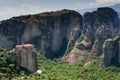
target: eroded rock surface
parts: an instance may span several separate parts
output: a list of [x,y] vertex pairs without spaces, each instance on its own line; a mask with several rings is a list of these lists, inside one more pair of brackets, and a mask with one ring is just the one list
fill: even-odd
[[117,61],[118,62],[119,61],[119,57],[120,53],[118,52],[120,52],[119,45],[120,40],[120,36],[116,36],[115,38],[111,39],[109,39],[105,40],[104,44],[103,45],[103,59],[101,65],[101,67],[106,67],[111,65],[113,63],[111,62]]
[[[0,43],[1,41],[0,47],[2,47],[8,49],[12,49],[16,45],[24,43],[27,44],[34,44],[36,49],[46,56],[47,58],[51,58],[51,59],[60,57],[64,55],[64,52],[68,50],[72,47],[74,48],[68,54],[63,57],[63,60],[69,62],[70,64],[74,64],[79,62],[83,58],[86,53],[86,52],[90,51],[90,53],[87,58],[85,62],[85,65],[87,65],[103,53],[108,53],[103,50],[103,47],[102,47],[106,39],[112,39],[118,35],[120,35],[120,20],[118,17],[117,12],[110,8],[105,7],[103,8],[98,8],[97,11],[96,11],[89,13],[90,12],[85,13],[83,17],[77,12],[72,10],[64,10],[53,12],[47,12],[39,14],[33,15],[22,16],[18,17],[14,17],[8,20],[2,21],[0,23]],[[75,43],[76,41],[80,36],[81,35],[83,35],[84,39],[80,42]],[[120,61],[120,56],[119,59]]]
[[[0,47],[2,47],[8,49],[12,49],[16,45],[24,43],[27,44],[34,44],[36,49],[49,58],[53,58],[63,56],[65,51],[66,50],[68,41],[72,39],[71,38],[71,37],[78,38],[75,36],[78,36],[81,31],[82,27],[82,17],[78,12],[71,10],[60,10],[62,11],[51,12],[47,12],[39,14],[33,15],[22,16],[18,17],[14,17],[10,19],[3,21],[0,22],[0,43],[1,41]],[[74,41],[75,39],[72,38]],[[73,36],[70,35],[73,34]]]
[[11,59],[12,61],[16,61],[18,66],[21,66],[27,69],[32,72],[35,72],[37,69],[37,56],[36,55],[34,46],[30,44],[23,44],[21,45],[16,45],[15,49],[13,49],[13,51],[11,55]]
[[[74,48],[73,48],[69,54],[64,56],[63,59],[64,61],[64,59],[70,63],[72,62],[70,61],[74,61],[76,60],[72,59],[73,58],[70,58],[75,56],[78,63],[78,61],[77,59],[81,60],[81,58],[83,58],[85,53],[87,52],[85,51],[91,51],[84,65],[87,65],[97,57],[103,53],[103,49],[102,47],[105,40],[109,38],[113,38],[118,35],[119,35],[120,31],[120,26],[119,21],[120,21],[118,17],[117,12],[116,13],[113,9],[109,8],[105,7],[107,8],[98,8],[97,11],[95,11],[91,13],[88,13],[90,12],[84,14],[83,21],[82,33],[80,33],[84,35],[84,39],[80,42],[75,44]],[[66,58],[67,56],[67,60]]]

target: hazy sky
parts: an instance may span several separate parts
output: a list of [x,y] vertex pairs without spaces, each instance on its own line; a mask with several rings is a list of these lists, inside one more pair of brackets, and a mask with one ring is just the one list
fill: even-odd
[[92,7],[101,6],[111,5],[116,3],[120,3],[120,0],[0,0],[0,20],[6,19],[11,17],[16,16],[30,14],[34,14],[43,12],[48,11],[56,10],[65,9],[75,9],[73,10],[80,9],[88,8]]

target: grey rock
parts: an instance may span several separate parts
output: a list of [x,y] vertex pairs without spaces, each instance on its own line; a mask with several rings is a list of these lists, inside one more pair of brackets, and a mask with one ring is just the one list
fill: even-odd
[[13,51],[11,55],[11,59],[12,61],[16,61],[17,65],[20,66],[21,66],[27,69],[32,72],[35,72],[37,69],[37,56],[36,55],[34,46],[30,44],[21,44],[23,45],[18,45],[14,48],[16,49],[13,49]]
[[70,38],[67,45],[67,49],[65,50],[67,50],[74,46],[75,42],[78,37],[80,37],[80,33],[81,31],[77,28],[75,29],[71,32]]
[[[117,35],[119,35],[120,27],[119,21],[120,21],[118,17],[117,12],[116,13],[113,9],[105,7],[106,8],[98,8],[97,11],[96,11],[89,13],[89,12],[84,14],[83,20],[83,24],[82,31],[81,31],[84,36],[84,39],[80,42],[75,44],[74,47],[68,55],[66,60],[69,62],[72,62],[68,60],[72,58],[70,56],[74,55],[73,56],[73,57],[76,56],[78,57],[76,59],[78,63],[79,61],[77,59],[82,60],[83,56],[87,51],[91,51],[86,60],[84,65],[87,65],[103,53],[103,49],[102,46],[105,40],[109,38],[113,38]],[[63,60],[65,56],[66,58],[66,54],[63,58]],[[71,59],[75,61],[75,57],[74,59]],[[80,55],[77,54],[82,54]]]
[[101,65],[101,67],[106,67],[112,64],[113,60],[116,59],[117,59],[118,62],[119,60],[119,51],[120,51],[119,47],[119,43],[120,37],[118,36],[117,36],[113,39],[109,39],[105,40],[105,41],[103,45],[103,59]]
[[78,12],[71,10],[60,10],[62,11],[51,12],[47,12],[39,14],[33,15],[29,15],[17,17],[14,17],[10,19],[6,20],[0,22],[0,43],[1,41],[0,47],[8,49],[12,49],[16,45],[24,43],[27,44],[34,44],[35,48],[43,54],[49,58],[53,58],[63,56],[64,53],[67,47],[67,44],[69,41],[70,45],[69,45],[70,47],[72,43],[73,44],[72,40],[75,40],[73,39],[71,40],[71,34],[73,35],[72,37],[75,38],[78,36],[82,28],[82,17]]

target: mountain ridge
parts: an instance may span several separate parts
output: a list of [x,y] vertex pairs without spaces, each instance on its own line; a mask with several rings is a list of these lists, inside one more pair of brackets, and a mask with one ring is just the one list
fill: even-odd
[[[43,79],[50,80],[48,79],[55,80],[69,80],[67,79],[77,80],[81,79],[92,80],[100,79],[107,80],[107,79],[114,80],[119,80],[120,62],[120,19],[119,19],[116,11],[111,8],[105,7],[101,7],[103,8],[98,8],[96,11],[90,12],[85,13],[83,16],[79,13],[75,11],[71,10],[67,10],[65,9],[60,11],[52,12],[47,12],[39,14],[22,16],[18,17],[14,17],[10,19],[6,20],[0,22],[0,48],[0,61],[0,79],[5,79],[9,78],[10,80],[13,79],[19,80],[23,79],[28,80],[28,79],[39,80],[45,80]],[[9,50],[11,51],[6,51]],[[39,73],[37,72],[40,71]]]
[[[76,63],[76,60],[79,61],[84,57],[80,55],[86,54],[84,53],[89,50],[91,50],[92,53],[89,55],[86,61],[86,63],[93,60],[97,57],[103,53],[102,48],[103,44],[107,38],[108,39],[111,38],[111,39],[118,35],[119,35],[120,31],[120,23],[119,25],[120,20],[119,19],[116,11],[110,8],[106,7],[101,7],[103,8],[98,8],[97,11],[94,11],[90,13],[85,13],[83,17],[82,16],[81,14],[75,11],[71,10],[64,9],[64,10],[53,12],[47,12],[39,14],[23,16],[18,17],[14,17],[10,19],[2,21],[1,20],[0,27],[0,37],[1,35],[0,42],[1,42],[0,47],[8,49],[11,49],[15,47],[15,45],[22,44],[22,43],[27,44],[31,44],[35,45],[35,48],[47,57],[52,59],[57,58],[64,56],[65,51],[71,49],[67,57],[68,60],[66,60],[66,56],[64,60],[70,62],[71,64],[71,60],[73,64]],[[83,36],[83,40],[80,42],[75,43],[77,42],[76,41],[82,34]],[[118,51],[116,54],[118,55]],[[77,58],[73,58],[75,57],[77,57]]]
[[[58,49],[62,49],[64,50],[67,45],[67,43],[71,35],[71,32],[75,30],[79,31],[81,30],[82,22],[82,17],[79,13],[72,10],[65,10],[64,8],[64,10],[53,12],[47,12],[35,15],[31,15],[16,17],[14,17],[10,19],[5,21],[1,21],[0,27],[1,31],[1,37],[0,42],[2,42],[2,44],[0,44],[1,47],[9,49],[12,49],[15,45],[25,43],[30,43],[35,45],[35,48],[45,55],[49,57],[53,57],[59,55],[61,55],[65,52],[62,52],[62,53],[60,51],[62,51]],[[56,54],[53,53],[58,53],[59,51],[61,53],[61,54],[54,55]],[[52,53],[54,54],[48,54],[48,53]],[[63,45],[65,46],[62,46]]]
[[[96,9],[100,7],[95,7],[91,8],[88,8],[79,10],[75,10],[82,14],[86,13],[87,12],[91,12],[96,10],[98,10]],[[113,9],[117,12],[120,12],[120,3],[116,4],[108,6],[103,6],[105,7],[109,7]]]

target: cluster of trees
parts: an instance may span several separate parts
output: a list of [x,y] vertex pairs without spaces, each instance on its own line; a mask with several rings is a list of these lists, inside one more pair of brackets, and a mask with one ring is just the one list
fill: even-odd
[[31,73],[29,71],[22,67],[18,67],[16,63],[17,62],[12,62],[10,58],[11,51],[8,51],[2,48],[0,48],[0,80],[3,78],[6,78],[4,79],[8,78],[10,80],[13,78],[17,76],[25,75],[29,75]]
[[[100,61],[101,61],[101,57],[99,57],[89,65],[86,67],[82,67],[82,63],[81,62],[75,65],[69,65],[68,63],[62,62],[60,58],[59,59],[55,59],[53,60],[47,59],[42,55],[38,53],[37,52],[38,58],[38,69],[42,70],[42,73],[40,74],[35,73],[31,75],[31,74],[28,76],[24,77],[25,80],[31,79],[32,80],[119,80],[120,78],[120,69],[119,67],[111,66],[103,69],[99,67]],[[17,77],[16,80],[20,80],[21,78],[22,77]]]
[[33,73],[27,73],[27,70],[21,69],[22,68],[15,66],[17,65],[9,60],[10,55],[10,51],[7,51],[3,49],[0,49],[0,78],[4,77],[9,78],[9,79],[14,78],[14,80],[119,80],[120,78],[120,69],[119,67],[111,66],[103,69],[99,67],[100,61],[101,61],[101,57],[98,58],[89,65],[86,67],[82,67],[82,63],[81,62],[75,65],[69,65],[68,63],[62,62],[60,58],[58,59],[56,59],[52,60],[48,59],[39,53],[37,52],[38,65],[38,69],[42,70],[42,72],[41,74],[35,73],[37,72]]

